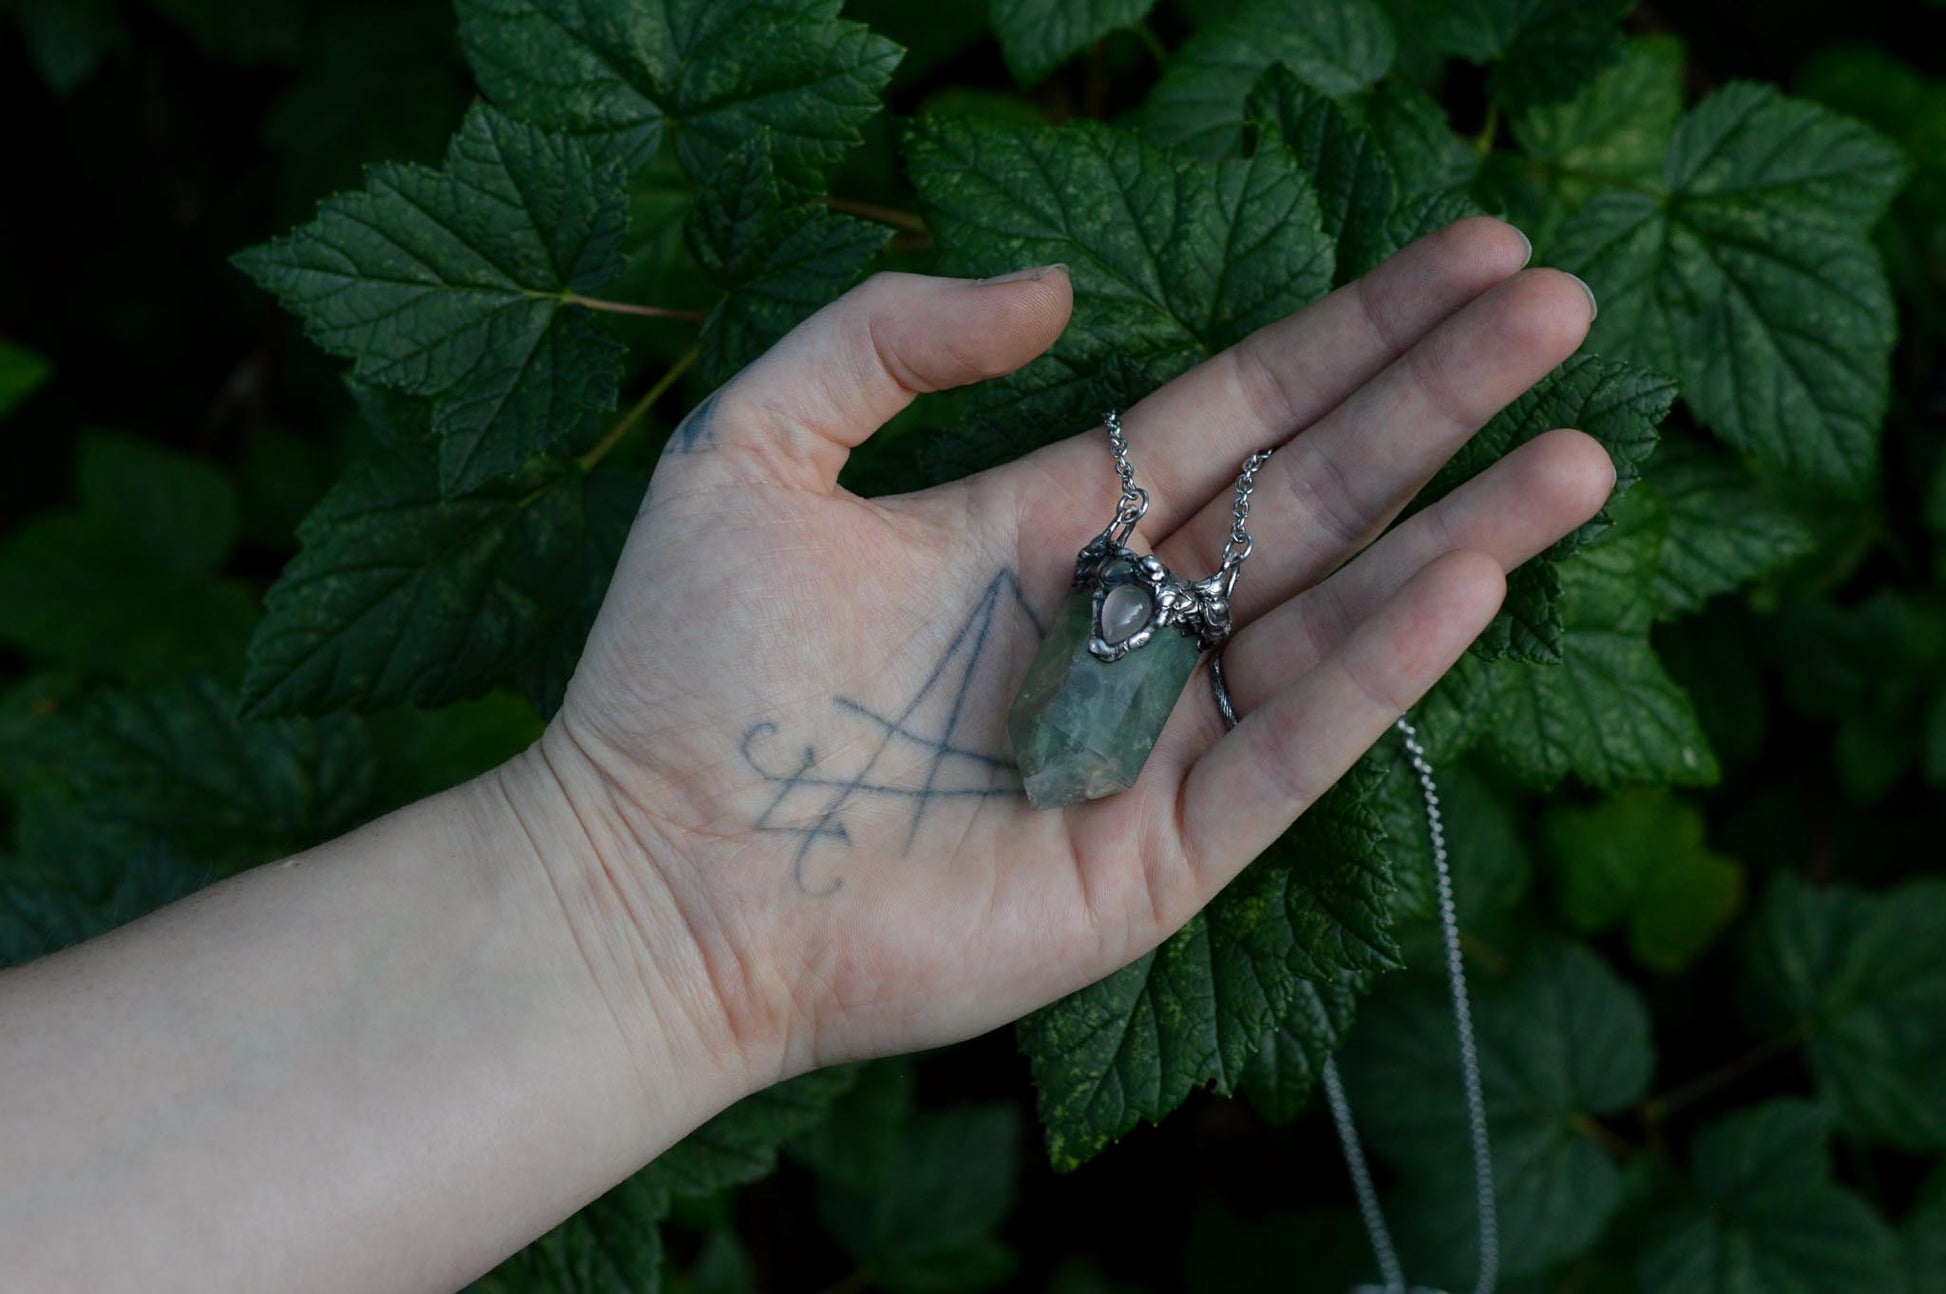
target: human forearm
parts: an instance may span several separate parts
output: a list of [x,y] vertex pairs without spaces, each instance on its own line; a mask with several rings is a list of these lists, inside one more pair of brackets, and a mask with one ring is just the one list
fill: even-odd
[[[738,1094],[745,1078],[698,1025],[679,953],[661,967],[620,930],[609,953],[598,922],[565,915],[587,863],[534,756],[301,855],[244,874],[113,934],[0,977],[0,1247],[20,1288],[109,1290],[451,1290],[616,1181]],[[668,973],[667,1011],[644,976]]]

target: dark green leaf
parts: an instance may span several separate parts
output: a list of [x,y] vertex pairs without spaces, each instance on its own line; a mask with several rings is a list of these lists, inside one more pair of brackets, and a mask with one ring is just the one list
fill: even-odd
[[1346,95],[1375,83],[1391,67],[1396,47],[1390,24],[1374,0],[1321,0],[1297,5],[1280,0],[1247,0],[1225,19],[1201,31],[1177,50],[1136,118],[1141,128],[1158,141],[1208,158],[1233,153],[1244,123],[1246,97],[1262,74],[1278,63],[1287,66],[1299,81],[1327,95]]
[[1554,563],[1543,559],[1526,563],[1508,574],[1507,593],[1500,611],[1472,646],[1472,650],[1486,659],[1510,658],[1527,663],[1558,664],[1563,658],[1565,632],[1559,609],[1560,579]]
[[1541,824],[1559,882],[1557,901],[1562,916],[1577,932],[1592,935],[1626,922],[1632,952],[1643,965],[1667,973],[1678,973],[1710,946],[1742,904],[1743,868],[1740,861],[1708,849],[1703,812],[1693,803],[1661,791],[1635,789],[1588,807],[1555,806]]
[[113,0],[14,0],[0,9],[0,13],[10,9],[42,79],[54,93],[65,96],[89,80],[105,55],[127,46],[127,35]]
[[130,437],[95,433],[83,438],[77,476],[82,510],[117,519],[122,530],[163,565],[198,571],[214,571],[226,562],[238,537],[239,515],[234,489],[222,472],[211,464]]
[[1385,232],[1397,195],[1397,181],[1377,136],[1352,122],[1329,97],[1301,82],[1286,66],[1278,65],[1263,77],[1251,93],[1246,111],[1250,119],[1267,123],[1276,131],[1261,147],[1288,146],[1312,178],[1318,193],[1322,230],[1337,244],[1337,282],[1343,283],[1382,258]]
[[[1626,1108],[1644,1095],[1653,1065],[1647,1012],[1637,995],[1586,947],[1546,942],[1528,953],[1506,979],[1477,983],[1474,1015],[1493,1150],[1502,1257],[1508,1276],[1533,1271],[1580,1252],[1595,1239],[1622,1197],[1621,1171],[1588,1130],[1589,1119]],[[1405,1244],[1424,1234],[1446,1237],[1449,1245],[1409,1266],[1420,1280],[1438,1280],[1454,1289],[1471,1280],[1476,1257],[1471,1158],[1451,1005],[1441,977],[1388,976],[1363,1007],[1342,1060],[1359,1127],[1378,1151],[1398,1166],[1420,1207],[1394,1212]]]
[[1904,1230],[1904,1245],[1910,1294],[1943,1294],[1946,1290],[1946,1176],[1935,1170],[1922,1191],[1919,1205],[1907,1220]]
[[1819,1107],[1800,1101],[1777,1100],[1740,1112],[1702,1131],[1690,1159],[1696,1199],[1652,1221],[1637,1269],[1641,1288],[1664,1294],[1880,1294],[1901,1288],[1896,1238],[1864,1198],[1832,1182],[1827,1143],[1829,1118]]
[[[1576,427],[1595,437],[1607,448],[1616,471],[1618,491],[1631,487],[1658,441],[1658,427],[1675,395],[1674,384],[1662,375],[1584,353],[1570,359],[1498,413],[1451,458],[1414,506],[1427,506],[1528,440],[1556,427]],[[1474,645],[1474,653],[1488,659],[1507,657],[1524,662],[1555,665],[1564,659],[1566,640],[1560,607],[1561,581],[1554,553],[1520,567],[1510,576],[1508,595],[1501,611]]]
[[990,0],[991,23],[1011,72],[1022,86],[1030,86],[1042,80],[1059,65],[1114,30],[1141,22],[1156,0]]
[[787,202],[775,180],[766,131],[732,153],[702,189],[685,228],[691,250],[726,296],[708,313],[701,335],[703,381],[710,388],[721,384],[762,353],[799,322],[852,285],[891,236],[891,227],[832,213],[821,204]]
[[1489,0],[1461,5],[1416,2],[1412,7],[1422,18],[1421,36],[1437,49],[1492,67],[1490,85],[1496,97],[1509,106],[1517,107],[1566,99],[1623,54],[1619,21],[1635,0]]
[[1808,1038],[1809,1060],[1820,1090],[1850,1134],[1916,1151],[1946,1150],[1946,1114],[1937,1097],[1946,1086],[1946,968],[1937,952],[1946,938],[1946,883],[1932,876],[1911,880],[1885,893],[1868,893],[1846,886],[1813,887],[1786,874],[1772,881],[1758,909],[1746,951],[1751,972],[1780,1021]]
[[1070,394],[1119,362],[1134,365],[1154,385],[1326,292],[1331,282],[1333,243],[1320,229],[1315,192],[1286,149],[1268,149],[1253,158],[1202,166],[1164,152],[1127,133],[1083,121],[1055,129],[1010,127],[982,121],[926,118],[915,123],[906,141],[909,168],[950,271],[978,275],[1058,261],[1068,264],[1076,295],[1072,321],[1045,356],[991,385],[1014,398],[995,434],[1037,434],[1042,442],[1080,429],[1069,420]]
[[1050,1160],[1060,1169],[1074,1168],[1144,1119],[1156,1121],[1201,1085],[1230,1093],[1242,1079],[1250,1057],[1285,1021],[1309,982],[1342,983],[1398,964],[1388,922],[1392,884],[1381,822],[1371,802],[1379,788],[1380,770],[1372,763],[1358,768],[1302,816],[1289,833],[1172,938],[1120,971],[1022,1020],[1019,1038],[1032,1063]]
[[1663,616],[1674,616],[1698,610],[1708,600],[1791,563],[1814,548],[1815,536],[1774,489],[1726,456],[1688,440],[1670,440],[1656,455],[1648,468],[1652,484],[1669,506],[1669,529],[1662,549],[1658,591]]
[[1666,511],[1648,491],[1631,491],[1610,505],[1615,525],[1560,563],[1563,657],[1561,665],[1534,665],[1509,659],[1451,671],[1421,710],[1430,714],[1435,753],[1444,758],[1480,738],[1524,781],[1546,787],[1571,772],[1592,785],[1608,788],[1634,781],[1708,785],[1720,771],[1688,701],[1664,671],[1648,640]]
[[349,717],[252,723],[237,719],[234,695],[207,682],[156,692],[109,692],[97,696],[46,740],[48,749],[58,751],[63,803],[75,805],[137,840],[157,843],[199,863],[232,870],[298,851],[343,832],[361,820],[372,794],[373,759],[363,724]]
[[1684,51],[1679,39],[1659,34],[1630,40],[1623,60],[1591,80],[1566,102],[1534,107],[1509,117],[1509,126],[1527,167],[1533,168],[1567,215],[1599,192],[1610,189],[1654,187],[1660,183],[1663,162],[1683,107],[1682,78]]
[[448,5],[365,3],[325,6],[306,38],[307,56],[302,73],[290,80],[263,120],[263,138],[283,164],[283,189],[292,208],[307,210],[320,195],[360,183],[362,167],[374,159],[435,163],[473,95],[455,44]]
[[1020,1118],[1012,1105],[988,1105],[917,1115],[901,1144],[890,1178],[880,1190],[862,1196],[832,1185],[820,1192],[819,1209],[828,1227],[878,1285],[894,1294],[968,1294],[1000,1284],[1013,1271],[1014,1254],[993,1235],[1013,1206]]
[[663,1250],[659,1224],[668,1207],[667,1193],[644,1172],[634,1175],[499,1266],[468,1289],[470,1294],[656,1294],[661,1286]]
[[1476,169],[1477,155],[1467,142],[1453,132],[1443,105],[1416,87],[1388,77],[1361,95],[1342,97],[1341,106],[1378,138],[1404,193],[1422,195],[1464,185]]
[[1897,151],[1865,127],[1813,105],[1784,98],[1769,86],[1738,83],[1710,95],[1682,120],[1663,166],[1667,195],[1618,191],[1597,196],[1562,227],[1554,257],[1589,281],[1602,302],[1590,343],[1598,349],[1668,369],[1682,377],[1684,397],[1700,418],[1733,445],[1786,472],[1856,493],[1875,475],[1879,427],[1888,399],[1887,362],[1896,326],[1885,276],[1865,233],[1899,185],[1903,167]]
[[1271,1122],[1288,1123],[1302,1111],[1318,1082],[1327,1058],[1341,1046],[1351,1026],[1358,998],[1368,986],[1356,979],[1343,984],[1303,982],[1283,1016],[1246,1063],[1239,1087],[1257,1109]]
[[233,675],[258,612],[244,587],[211,574],[229,558],[238,526],[237,502],[226,478],[210,465],[127,437],[94,433],[83,438],[78,473],[79,510],[38,517],[0,544],[0,639],[40,660],[134,682],[177,680],[194,674]]
[[825,1118],[787,1143],[788,1154],[812,1168],[820,1178],[862,1195],[881,1189],[890,1178],[912,1113],[915,1074],[911,1061],[890,1058],[861,1066],[856,1083],[836,1098]]
[[879,109],[879,96],[899,59],[899,48],[856,22],[839,19],[840,0],[632,0],[594,7],[569,0],[460,0],[458,7],[467,52],[483,89],[505,109],[548,128],[598,139],[635,167],[657,151],[668,134],[689,175],[707,182],[723,159],[762,126],[771,129],[779,174],[795,186],[813,189],[833,163],[860,140],[860,125]]
[[160,843],[131,841],[126,834],[101,824],[90,805],[70,805],[28,812],[17,833],[18,857],[0,859],[0,967],[22,963],[108,931],[190,893],[215,878],[211,869],[193,863]]
[[300,527],[303,548],[267,595],[267,617],[253,641],[243,695],[251,712],[268,715],[343,709],[377,709],[403,700],[428,707],[483,693],[503,683],[520,682],[544,707],[566,681],[561,656],[579,650],[643,489],[640,479],[604,467],[585,472],[571,465],[543,464],[508,482],[460,498],[443,498],[433,457],[421,444],[368,460],[351,471]]
[[4,417],[47,381],[52,373],[52,367],[40,353],[0,339],[0,417]]
[[370,169],[365,189],[326,199],[314,221],[287,236],[239,254],[236,262],[304,321],[308,335],[326,351],[354,361],[358,378],[434,399],[431,427],[440,440],[440,480],[450,494],[514,472],[538,453],[571,444],[591,415],[614,406],[621,349],[568,295],[595,290],[621,270],[619,247],[625,229],[624,178],[617,164],[596,159],[576,140],[547,133],[477,105],[454,137],[442,169],[387,164]]
[[[1488,932],[1521,902],[1530,885],[1532,865],[1522,834],[1524,811],[1469,763],[1460,761],[1437,766],[1434,773],[1461,926],[1470,933]],[[1374,804],[1383,821],[1397,886],[1394,904],[1397,914],[1429,924],[1437,914],[1436,879],[1423,790],[1400,742],[1388,736],[1370,755],[1385,771]],[[1408,965],[1418,961],[1408,953]]]
[[730,1107],[665,1152],[640,1175],[642,1180],[676,1195],[704,1195],[761,1178],[774,1169],[781,1146],[821,1122],[833,1105],[858,1080],[855,1066],[817,1070],[760,1091]]

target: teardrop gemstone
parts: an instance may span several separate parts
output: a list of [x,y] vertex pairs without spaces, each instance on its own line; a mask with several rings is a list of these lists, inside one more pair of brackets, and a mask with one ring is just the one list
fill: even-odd
[[1137,584],[1122,584],[1109,589],[1102,602],[1100,631],[1103,640],[1112,645],[1124,642],[1147,625],[1153,614],[1152,600],[1147,590]]

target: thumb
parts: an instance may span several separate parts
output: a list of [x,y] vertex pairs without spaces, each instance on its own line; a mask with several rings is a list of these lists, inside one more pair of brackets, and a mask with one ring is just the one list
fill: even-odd
[[851,450],[922,393],[950,388],[1011,372],[1045,351],[1065,326],[1072,308],[1072,288],[1065,265],[1033,267],[991,279],[973,280],[890,272],[878,273],[806,319],[714,396],[710,416],[715,444],[755,452],[725,456],[764,463],[770,475],[830,489]]

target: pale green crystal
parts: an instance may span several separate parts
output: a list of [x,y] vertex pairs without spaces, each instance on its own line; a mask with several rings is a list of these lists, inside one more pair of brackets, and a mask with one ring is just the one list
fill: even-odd
[[1043,810],[1110,795],[1132,786],[1201,655],[1200,643],[1173,626],[1159,629],[1148,643],[1111,663],[1096,658],[1088,649],[1092,617],[1092,591],[1077,587],[1056,616],[1012,706],[1007,729],[1030,803]]

